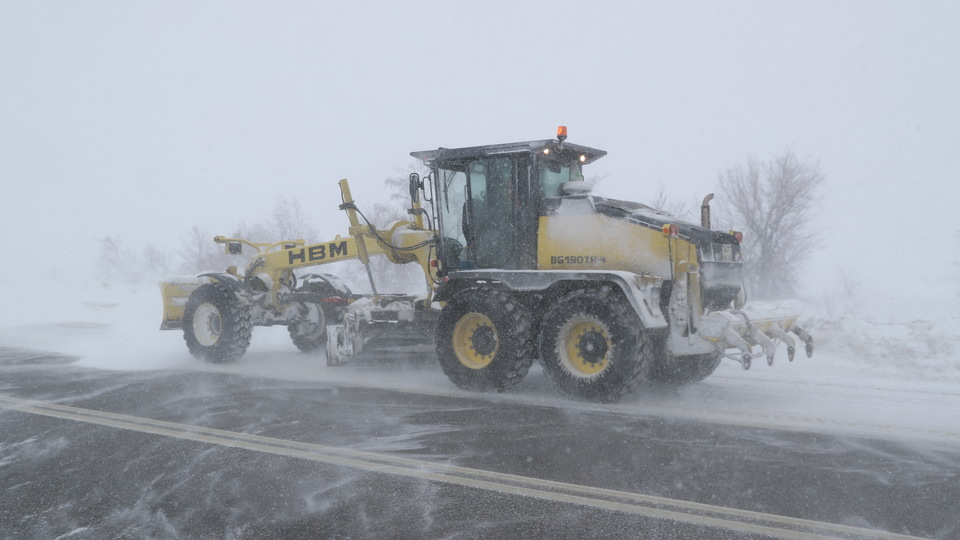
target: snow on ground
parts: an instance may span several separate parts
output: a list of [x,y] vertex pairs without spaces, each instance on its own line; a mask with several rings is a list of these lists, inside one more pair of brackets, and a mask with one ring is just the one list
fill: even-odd
[[[899,317],[876,311],[872,315],[848,316],[832,323],[813,306],[796,302],[786,304],[797,312],[816,340],[817,350],[810,360],[799,351],[795,362],[788,362],[783,346],[772,368],[760,360],[747,372],[731,361],[724,362],[715,374],[702,383],[679,389],[642,388],[614,406],[579,402],[559,395],[536,366],[516,389],[506,394],[485,396],[493,400],[511,400],[579,410],[611,410],[630,414],[746,425],[960,444],[960,329],[960,315],[952,313],[953,298],[927,298],[928,318]],[[162,310],[159,288],[153,285],[88,285],[84,288],[52,283],[44,287],[26,287],[5,292],[6,306],[0,315],[0,346],[28,348],[79,356],[79,365],[101,369],[134,370],[182,369],[233,372],[246,375],[387,388],[416,392],[457,396],[469,395],[453,386],[430,359],[422,362],[326,367],[323,354],[305,355],[295,350],[284,327],[255,328],[250,350],[237,364],[220,366],[199,363],[188,354],[180,331],[158,331]]]

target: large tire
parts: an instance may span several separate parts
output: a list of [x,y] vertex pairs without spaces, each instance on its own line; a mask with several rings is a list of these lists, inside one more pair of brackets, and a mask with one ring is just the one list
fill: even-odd
[[[296,324],[292,324],[287,327],[292,341],[299,350],[306,353],[317,351],[325,346],[327,339],[327,331],[326,326],[339,318],[339,308],[331,304],[304,303],[304,307],[306,311],[302,320]],[[321,294],[338,298],[341,294],[328,284],[320,282],[312,282],[304,285],[297,291]]]
[[621,296],[607,288],[597,290],[580,290],[563,297],[549,309],[541,324],[540,341],[541,362],[545,372],[562,392],[592,401],[614,402],[636,387],[642,379],[646,342],[639,318]]
[[321,306],[311,303],[305,304],[306,313],[301,321],[295,324],[291,324],[287,328],[293,344],[302,352],[307,353],[315,351],[321,348],[325,345],[327,336],[326,327],[326,316],[324,311]]
[[192,355],[209,363],[223,363],[234,362],[244,354],[248,347],[251,339],[251,329],[250,312],[246,307],[242,306],[234,294],[223,284],[216,282],[200,286],[191,294],[186,303],[182,325],[187,346]]
[[667,386],[680,386],[699,382],[707,378],[718,368],[722,358],[719,352],[685,356],[675,356],[666,351],[666,337],[660,337],[654,343],[651,358],[646,368],[645,377],[650,382]]
[[448,301],[441,312],[437,326],[437,355],[444,373],[460,388],[475,391],[503,391],[517,384],[527,373],[535,358],[535,344],[530,322],[531,316],[528,310],[508,293],[495,289],[484,289],[474,288],[462,291]]

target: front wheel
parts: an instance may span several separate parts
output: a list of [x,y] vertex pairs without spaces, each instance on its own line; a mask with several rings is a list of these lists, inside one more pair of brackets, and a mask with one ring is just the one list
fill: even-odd
[[[312,352],[323,348],[327,341],[327,325],[331,324],[339,318],[340,310],[335,303],[316,303],[304,302],[302,310],[302,317],[294,324],[288,325],[288,331],[294,345],[302,352]],[[333,299],[343,298],[341,293],[325,282],[312,282],[306,284],[297,291],[323,296]]]
[[322,308],[316,304],[310,303],[305,305],[305,314],[299,322],[288,326],[288,331],[294,345],[302,352],[312,352],[323,347],[326,341],[327,334],[326,327],[326,317]]
[[613,402],[637,386],[642,377],[645,342],[639,319],[622,298],[609,289],[576,291],[561,299],[549,309],[541,324],[540,343],[541,361],[544,371],[562,392],[592,401]]
[[511,295],[500,290],[468,289],[459,293],[448,301],[441,312],[437,326],[437,355],[444,373],[460,388],[476,391],[503,391],[519,382],[527,373],[535,357],[535,345],[530,322],[531,317],[529,311]]
[[184,337],[189,351],[196,357],[209,363],[226,363],[235,361],[245,353],[251,340],[251,324],[249,310],[242,306],[235,295],[224,285],[216,282],[200,286],[190,295],[185,306],[182,322]]

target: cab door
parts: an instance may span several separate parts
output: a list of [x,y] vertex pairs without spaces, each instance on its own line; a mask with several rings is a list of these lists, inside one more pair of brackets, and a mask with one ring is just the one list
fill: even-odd
[[515,161],[513,157],[493,157],[473,161],[468,164],[467,171],[468,198],[466,212],[466,237],[468,254],[474,266],[478,268],[512,268],[515,239],[515,204],[516,180]]

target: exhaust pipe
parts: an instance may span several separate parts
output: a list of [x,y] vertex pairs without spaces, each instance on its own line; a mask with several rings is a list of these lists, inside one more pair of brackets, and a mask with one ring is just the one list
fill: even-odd
[[703,228],[707,229],[711,229],[711,219],[709,202],[714,198],[714,194],[712,193],[704,198],[701,205],[701,224]]

